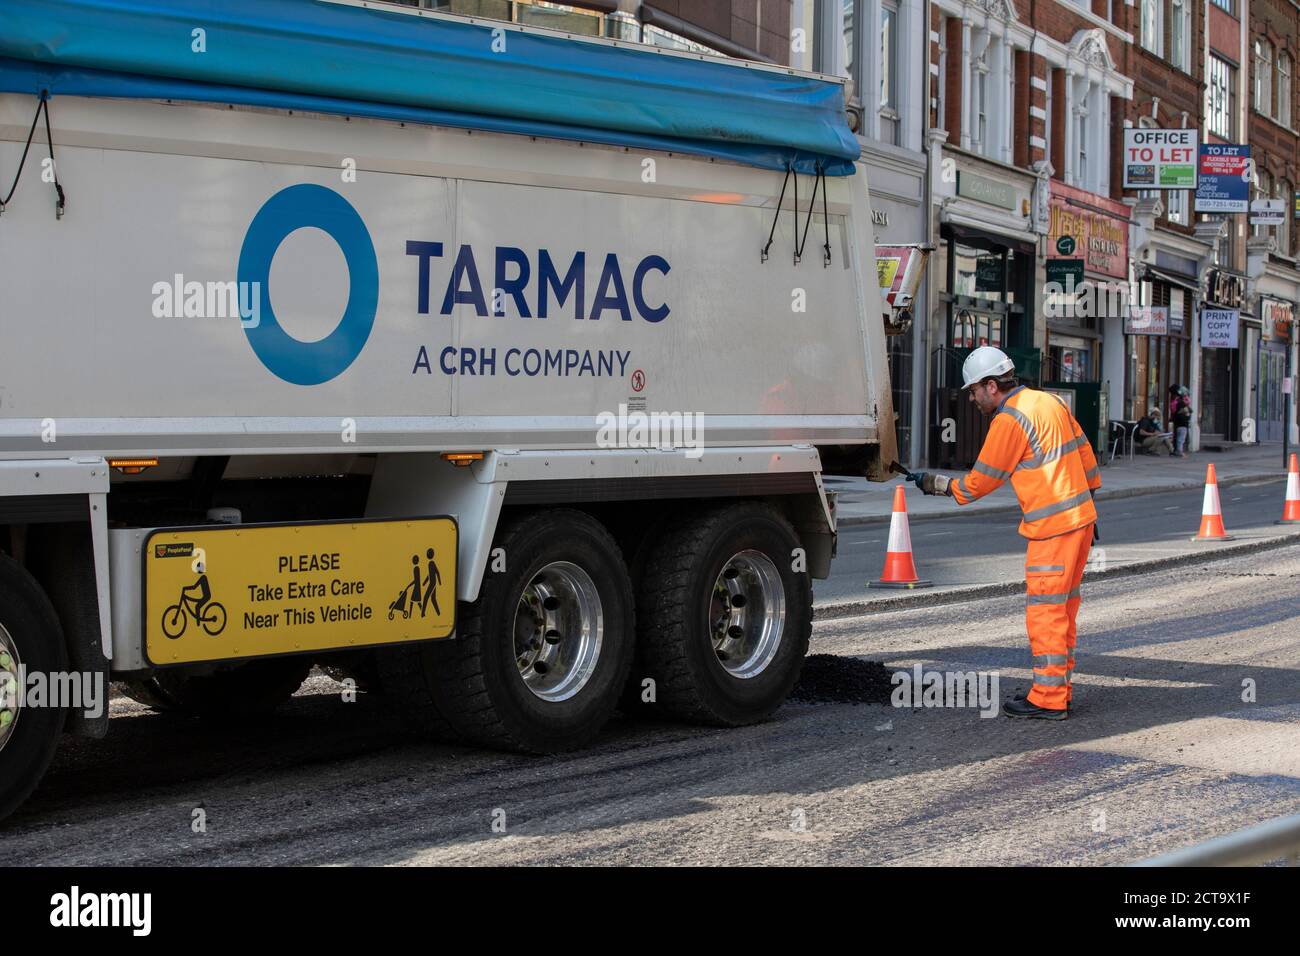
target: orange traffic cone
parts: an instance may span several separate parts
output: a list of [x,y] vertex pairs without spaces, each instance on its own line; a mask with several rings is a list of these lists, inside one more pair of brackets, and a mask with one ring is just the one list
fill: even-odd
[[1283,516],[1278,524],[1300,523],[1300,466],[1298,466],[1297,456],[1294,452],[1290,457],[1288,471]]
[[882,576],[878,581],[869,583],[869,587],[892,588],[915,588],[931,586],[932,582],[919,579],[914,563],[905,500],[904,488],[901,483],[895,489],[884,570]]
[[1226,532],[1223,523],[1215,469],[1211,462],[1207,465],[1206,482],[1204,494],[1202,520],[1198,534],[1191,540],[1196,541],[1220,541],[1233,539]]

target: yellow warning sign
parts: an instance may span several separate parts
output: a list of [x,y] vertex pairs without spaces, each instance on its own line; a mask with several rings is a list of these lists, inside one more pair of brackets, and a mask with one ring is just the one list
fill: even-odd
[[237,525],[155,530],[145,541],[145,652],[152,665],[168,665],[385,644],[450,636],[455,624],[457,529],[454,518],[441,517],[403,520],[371,520],[284,525]]

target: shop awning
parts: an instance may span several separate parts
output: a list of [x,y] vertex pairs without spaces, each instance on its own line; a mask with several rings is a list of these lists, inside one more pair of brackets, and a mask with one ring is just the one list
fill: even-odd
[[311,0],[5,0],[0,3],[0,92],[204,101],[353,115],[700,154],[772,169],[851,176],[860,148],[846,121],[842,83],[739,61],[659,53],[635,44],[585,41],[495,24]]
[[1150,266],[1145,266],[1145,276],[1153,278],[1170,284],[1179,286],[1193,292],[1200,292],[1199,281],[1194,277],[1183,276],[1176,273],[1170,272]]

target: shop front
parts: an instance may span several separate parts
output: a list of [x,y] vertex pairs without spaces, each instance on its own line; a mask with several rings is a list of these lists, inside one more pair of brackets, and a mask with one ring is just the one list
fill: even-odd
[[1256,380],[1256,435],[1259,442],[1282,442],[1290,417],[1284,403],[1291,401],[1291,390],[1287,380],[1289,369],[1288,355],[1295,318],[1294,303],[1261,294],[1259,302],[1261,330],[1257,359]]
[[1125,351],[1126,367],[1123,416],[1131,421],[1141,418],[1153,407],[1161,408],[1162,415],[1168,416],[1169,390],[1174,386],[1190,388],[1196,292],[1195,276],[1149,267],[1142,274],[1138,288],[1138,301],[1126,322]]
[[1243,393],[1253,378],[1253,370],[1247,368],[1250,335],[1244,333],[1244,319],[1255,325],[1243,311],[1247,301],[1246,276],[1221,269],[1209,271],[1205,300],[1200,312],[1201,377],[1199,403],[1193,404],[1199,418],[1202,443],[1242,440]]
[[1109,318],[1123,318],[1127,304],[1129,209],[1125,204],[1051,180],[1051,190],[1044,307],[1046,323],[1046,351],[1044,380],[1065,383],[1094,383],[1100,381],[1105,322]]
[[[1041,333],[1036,330],[1043,273],[1038,249],[1048,226],[1048,189],[1045,175],[1026,172],[944,145],[941,155],[932,155],[933,233],[936,247],[927,273],[932,293],[928,331],[930,416],[926,460],[931,466],[958,468],[973,465],[989,425],[961,389],[961,365],[972,349],[988,344],[1009,353],[1021,378],[1033,384],[1041,383]],[[956,176],[942,173],[948,160]]]
[[[1103,351],[1106,346],[1106,326],[1122,322],[1129,309],[1129,208],[1126,204],[1051,180],[1043,311],[1045,316],[1046,342],[1043,366],[1043,387],[1071,395],[1070,400],[1081,426],[1099,450],[1104,447],[1108,433],[1109,391],[1103,387]],[[1116,335],[1109,347],[1122,348],[1122,339]]]
[[[916,164],[907,164],[896,156],[878,157],[873,155],[869,144],[864,143],[864,159],[881,171],[879,187],[873,182],[872,204],[873,228],[876,246],[884,248],[925,245],[928,234],[928,227],[923,202],[925,168],[922,156]],[[918,390],[914,384],[924,376],[924,349],[919,344],[925,322],[916,320],[904,333],[886,337],[897,434],[899,460],[914,467],[919,464],[913,440],[914,429],[923,421],[924,401],[917,402]],[[917,291],[912,310],[914,316],[924,317],[928,310],[928,293],[923,282]]]

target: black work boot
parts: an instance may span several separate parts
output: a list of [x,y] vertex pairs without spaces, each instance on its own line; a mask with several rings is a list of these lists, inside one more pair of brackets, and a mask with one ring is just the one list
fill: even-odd
[[[1019,702],[1023,702],[1027,700],[1028,692],[1024,692],[1020,693],[1016,693],[1013,697],[1013,701]],[[1072,712],[1072,703],[1067,701],[1066,710],[1068,712]]]
[[1047,719],[1052,720],[1063,720],[1068,719],[1069,713],[1067,709],[1055,710],[1040,707],[1030,702],[1025,698],[1017,697],[1003,704],[1002,710],[1004,715],[1010,717]]

